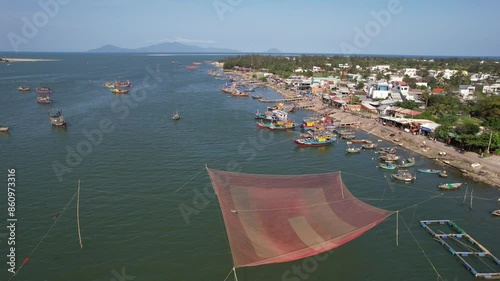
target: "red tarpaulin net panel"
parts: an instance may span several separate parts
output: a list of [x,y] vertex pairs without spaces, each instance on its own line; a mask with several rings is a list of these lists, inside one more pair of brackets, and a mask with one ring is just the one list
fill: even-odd
[[224,220],[235,267],[253,266],[297,260],[328,251],[352,240],[374,227],[388,217],[392,212],[374,207],[359,200],[352,195],[343,184],[340,173],[334,173],[303,175],[265,175],[245,174],[207,169],[219,201]]

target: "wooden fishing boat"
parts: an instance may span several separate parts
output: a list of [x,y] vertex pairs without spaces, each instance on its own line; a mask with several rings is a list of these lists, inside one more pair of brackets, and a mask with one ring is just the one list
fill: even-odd
[[40,94],[42,95],[38,95],[37,100],[38,103],[41,104],[51,104],[53,101],[48,94]]
[[358,153],[360,152],[362,148],[360,147],[350,147],[346,149],[346,152],[349,153]]
[[372,141],[365,139],[357,139],[359,140],[354,139],[350,141],[354,144],[368,144],[372,143]]
[[396,161],[400,159],[400,156],[393,154],[383,154],[385,155],[381,155],[378,157],[384,161],[388,162],[389,161]]
[[306,130],[309,129],[316,129],[317,125],[317,121],[314,119],[305,119],[300,126],[301,128]]
[[193,70],[197,69],[198,66],[196,65],[189,65],[184,67],[187,67],[185,68],[189,70]]
[[401,170],[398,170],[397,174],[393,174],[390,176],[394,178],[394,179],[406,182],[411,182],[415,180],[416,180],[416,176],[411,174],[408,170],[403,169],[399,169]]
[[6,126],[0,123],[0,132],[8,132],[9,128],[9,126]]
[[252,95],[251,97],[254,99],[260,99],[264,97],[261,95]]
[[18,87],[18,91],[25,92],[32,90],[28,87],[20,86]]
[[355,135],[353,134],[348,134],[344,135],[341,135],[341,138],[344,139],[351,140],[355,138]]
[[278,103],[278,104],[271,106],[267,106],[267,109],[270,111],[277,110],[281,110],[286,112],[290,112],[294,111],[295,107],[295,105],[288,105],[288,106],[283,103]]
[[122,88],[131,87],[131,83],[128,79],[127,81],[116,81],[114,84],[114,88]]
[[[362,144],[361,147],[365,149],[373,149],[377,147],[377,144],[371,143],[365,143],[367,144]],[[352,143],[352,140],[351,141]]]
[[493,217],[494,216],[500,217],[500,209],[496,210],[495,209],[492,213]]
[[48,94],[52,93],[52,89],[48,87],[38,87],[37,89],[36,87],[36,92],[39,94]]
[[442,170],[439,174],[440,177],[448,177],[448,176],[447,172],[443,170],[443,172]]
[[382,154],[395,154],[396,152],[396,147],[387,147],[385,148],[381,148],[378,152]]
[[232,92],[231,88],[221,88],[220,90],[222,93],[231,94]]
[[404,168],[411,167],[415,165],[415,159],[413,158],[408,158],[406,159],[401,161],[401,164],[398,165],[398,168]]
[[111,91],[112,93],[119,94],[128,94],[129,90],[117,88],[113,88]]
[[234,91],[230,94],[233,96],[238,97],[248,97],[249,95],[249,93],[242,92],[238,91]]
[[200,65],[202,63],[200,62],[194,62],[191,64],[196,65]]
[[463,183],[443,183],[445,184],[440,184],[439,187],[440,189],[445,190],[455,190],[459,188]]
[[261,120],[262,121],[256,122],[256,123],[259,128],[264,128],[272,130],[286,130],[295,129],[295,123],[292,121],[287,120],[287,121],[270,122],[266,122]]
[[418,171],[422,173],[434,174],[438,174],[442,171],[441,170],[429,169],[418,169]]
[[335,138],[321,137],[302,137],[294,140],[295,143],[299,146],[319,147],[331,145],[336,139]]
[[104,86],[105,88],[109,88],[111,89],[115,87],[114,84],[116,83],[112,82],[106,82],[105,84],[104,82]]
[[178,112],[177,111],[173,114],[172,119],[175,120],[179,120],[180,118],[180,116]]
[[59,127],[65,127],[67,126],[67,122],[65,120],[62,115],[62,110],[55,111],[51,110],[53,111],[49,111],[49,120],[52,126]]
[[272,113],[268,112],[263,112],[263,113],[258,110],[255,113],[255,119],[263,119],[272,120]]
[[397,168],[397,165],[396,165],[392,163],[379,163],[378,167],[384,169],[389,170],[393,170]]

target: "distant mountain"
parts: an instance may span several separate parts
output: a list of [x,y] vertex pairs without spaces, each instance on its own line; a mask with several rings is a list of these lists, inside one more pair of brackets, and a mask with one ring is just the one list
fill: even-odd
[[88,52],[133,52],[133,50],[129,49],[122,48],[112,45],[105,45],[101,47],[96,49],[89,50]]
[[267,49],[267,53],[282,53],[282,51],[278,49],[274,48],[272,48],[268,50]]
[[184,44],[176,42],[167,42],[139,48],[133,49],[128,49],[122,48],[112,45],[106,45],[96,49],[89,50],[88,52],[98,52],[102,53],[111,52],[115,53],[118,52],[130,52],[153,53],[211,53],[240,53],[236,50],[218,48],[206,47],[208,48],[189,45]]

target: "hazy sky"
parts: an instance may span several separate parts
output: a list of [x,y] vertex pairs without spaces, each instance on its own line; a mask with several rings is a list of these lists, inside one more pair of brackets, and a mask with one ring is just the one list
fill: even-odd
[[257,52],[275,48],[285,52],[312,53],[343,53],[429,55],[500,56],[500,38],[498,29],[500,25],[500,1],[478,0],[363,0],[356,1],[336,0],[143,0],[0,0],[0,51],[84,51],[107,44],[111,44],[126,48],[135,48],[162,42],[172,41],[201,46],[235,49],[240,51]]

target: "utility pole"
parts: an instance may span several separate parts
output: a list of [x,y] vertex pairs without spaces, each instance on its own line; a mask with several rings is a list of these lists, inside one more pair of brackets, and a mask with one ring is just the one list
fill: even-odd
[[487,153],[489,154],[490,147],[492,138],[492,135],[493,131],[491,131],[490,134],[489,143],[488,144]]

